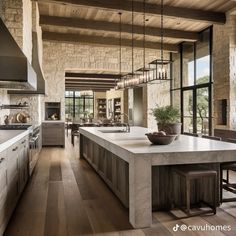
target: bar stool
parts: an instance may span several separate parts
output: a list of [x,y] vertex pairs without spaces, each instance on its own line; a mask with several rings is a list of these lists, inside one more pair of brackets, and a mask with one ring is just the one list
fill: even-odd
[[[210,213],[216,214],[217,198],[217,172],[214,170],[207,169],[201,166],[185,165],[181,166],[175,167],[173,169],[173,173],[175,173],[182,178],[184,178],[185,184],[186,204],[186,208],[182,208],[182,209],[186,214],[189,217],[205,214]],[[213,203],[211,204],[206,202],[202,199],[200,199],[200,203],[202,203],[212,209],[208,210],[202,210],[199,212],[194,212],[194,214],[191,210],[191,181],[194,180],[202,180],[200,179],[204,177],[211,178],[213,179],[213,189],[212,194]]]
[[[236,183],[234,182],[235,183],[230,182],[229,170],[230,171],[236,171],[236,162],[231,162],[227,163],[222,163],[221,165],[220,172],[221,184],[221,188],[220,197],[221,203],[226,202],[231,202],[236,201],[236,197],[224,198],[223,197],[223,190],[225,190],[234,194],[236,194]],[[227,142],[236,143],[236,139],[231,138],[227,138],[226,141]],[[223,176],[223,171],[226,171],[226,180]]]

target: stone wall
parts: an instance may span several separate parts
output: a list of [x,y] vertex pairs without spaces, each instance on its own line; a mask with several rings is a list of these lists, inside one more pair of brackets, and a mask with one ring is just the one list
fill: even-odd
[[[109,73],[119,72],[119,49],[115,47],[96,46],[90,45],[67,43],[51,42],[43,42],[43,67],[47,84],[48,91],[47,96],[44,100],[44,102],[61,102],[62,106],[62,119],[65,119],[65,112],[64,108],[65,100],[64,96],[65,90],[65,71],[69,70],[82,71],[105,71]],[[122,48],[122,55],[122,72],[131,72],[131,48]],[[143,66],[142,58],[143,53],[142,49],[135,49],[134,53],[135,53],[134,61],[135,65],[135,70]],[[146,49],[146,61],[149,62],[159,57],[159,52],[156,50],[150,50]],[[128,104],[126,107],[128,108]]]
[[[214,118],[213,123],[213,128],[232,129],[236,129],[236,73],[235,69],[236,53],[236,16],[227,15],[227,24],[222,26],[218,25],[214,25],[213,30],[213,76],[214,80],[213,91],[213,108],[214,106],[213,114]],[[220,125],[221,110],[220,101],[223,99],[227,99],[227,125]]]
[[151,129],[156,130],[157,128],[157,123],[155,119],[151,113],[151,110],[157,106],[165,106],[170,105],[170,81],[165,81],[165,82],[154,84],[149,84],[147,87],[147,95],[148,93],[147,100],[147,105],[146,103],[147,109],[147,113],[146,111],[147,116],[146,121],[147,119],[147,127]]
[[32,61],[32,4],[31,0],[23,0],[23,51],[31,64]]

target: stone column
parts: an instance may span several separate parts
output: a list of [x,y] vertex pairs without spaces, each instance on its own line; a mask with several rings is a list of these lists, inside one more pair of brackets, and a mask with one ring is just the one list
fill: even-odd
[[151,191],[152,193],[151,184],[152,186],[151,179],[151,160],[148,158],[140,158],[137,156],[133,155],[129,163],[129,218],[130,222],[134,228],[139,228],[150,227],[152,223],[152,196]]

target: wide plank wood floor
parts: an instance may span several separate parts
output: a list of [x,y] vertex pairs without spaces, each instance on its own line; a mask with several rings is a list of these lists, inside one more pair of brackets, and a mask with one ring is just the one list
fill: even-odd
[[[70,143],[70,138],[66,138],[66,145],[65,149],[60,148],[43,148],[37,165],[32,177],[27,186],[10,221],[5,233],[6,236],[76,236],[81,235],[114,236],[155,236],[184,235],[236,235],[236,203],[224,203],[218,210],[217,215],[209,216],[196,217],[185,219],[178,219],[170,212],[153,212],[153,224],[151,228],[134,230],[130,224],[128,218],[128,210],[125,209],[100,178],[84,160],[79,160],[78,139],[75,140],[75,148]],[[222,225],[230,225],[232,229],[231,231],[196,232],[184,231],[173,232],[173,228],[176,224],[195,225],[201,226]],[[181,214],[178,210],[175,214]],[[234,177],[236,181],[236,175]]]

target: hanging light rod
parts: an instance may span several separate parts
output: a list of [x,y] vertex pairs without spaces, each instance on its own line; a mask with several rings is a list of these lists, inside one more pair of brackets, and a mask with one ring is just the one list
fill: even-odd
[[[129,88],[143,86],[144,84],[151,83],[155,83],[158,81],[164,82],[165,81],[169,81],[170,72],[170,67],[171,61],[166,59],[164,59],[164,0],[161,0],[161,14],[160,18],[161,24],[161,40],[160,55],[161,53],[160,59],[157,59],[149,63],[147,67],[146,66],[146,50],[145,52],[146,46],[145,48],[146,38],[145,29],[147,20],[145,15],[146,9],[146,0],[143,0],[143,67],[139,69],[134,72],[134,63],[133,42],[133,26],[132,29],[132,72],[122,77],[118,83],[117,82],[116,88],[119,89]],[[133,21],[134,17],[133,12],[133,0],[132,1],[132,27],[133,25]]]

